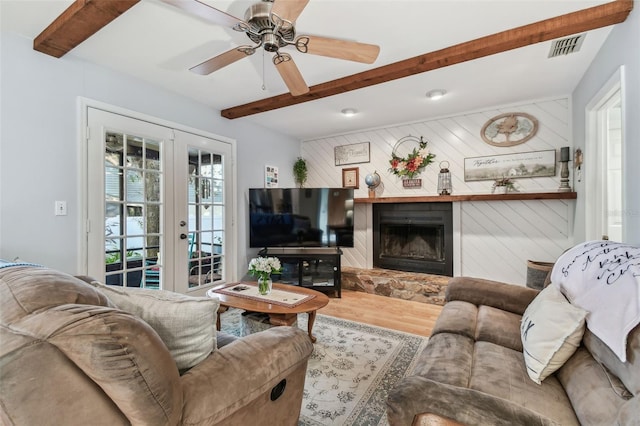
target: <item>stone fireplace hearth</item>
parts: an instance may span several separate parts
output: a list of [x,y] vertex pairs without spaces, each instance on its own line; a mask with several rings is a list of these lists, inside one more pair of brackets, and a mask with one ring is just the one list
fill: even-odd
[[445,290],[450,277],[437,275],[375,268],[371,269],[364,269],[342,266],[341,283],[343,289],[352,290],[402,299],[438,305],[444,305]]

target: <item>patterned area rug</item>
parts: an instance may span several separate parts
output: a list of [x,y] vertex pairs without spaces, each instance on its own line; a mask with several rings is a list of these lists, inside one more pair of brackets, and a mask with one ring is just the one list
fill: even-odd
[[[426,344],[428,338],[321,315],[317,315],[313,331],[318,340],[308,365],[299,426],[334,425],[388,425],[385,402],[389,391],[396,382],[410,373],[418,356]],[[231,309],[221,315],[222,331],[240,336],[240,310]],[[298,326],[306,332],[307,322],[307,315],[301,313],[298,317]]]

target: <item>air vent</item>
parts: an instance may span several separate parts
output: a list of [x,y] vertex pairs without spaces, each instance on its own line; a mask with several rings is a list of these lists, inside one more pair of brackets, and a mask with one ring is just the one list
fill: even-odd
[[585,37],[586,37],[586,32],[580,35],[568,37],[563,39],[555,40],[552,44],[548,57],[550,58],[565,55],[579,51]]

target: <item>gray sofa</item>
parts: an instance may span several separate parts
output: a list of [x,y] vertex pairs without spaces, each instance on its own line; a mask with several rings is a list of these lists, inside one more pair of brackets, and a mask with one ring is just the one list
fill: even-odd
[[262,424],[297,425],[301,406],[307,362],[314,348],[305,332],[293,327],[278,327],[240,339],[214,331],[218,302],[214,299],[189,297],[159,290],[108,288],[89,279],[81,279],[45,268],[25,265],[4,265],[0,264],[0,425],[239,425]]
[[584,335],[581,345],[561,368],[538,384],[529,378],[525,365],[520,331],[521,319],[526,308],[538,294],[537,290],[481,279],[458,277],[450,280],[446,296],[446,303],[427,346],[421,355],[412,375],[404,379],[391,391],[387,401],[388,418],[391,426],[418,424],[519,425],[640,425],[640,326],[635,327],[627,337],[627,362],[621,362],[615,354],[587,329]]

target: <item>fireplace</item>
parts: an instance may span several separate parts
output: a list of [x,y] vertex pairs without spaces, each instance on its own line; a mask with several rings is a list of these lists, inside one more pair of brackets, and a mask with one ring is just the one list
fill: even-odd
[[375,267],[412,272],[419,272],[440,275],[453,276],[453,245],[452,204],[447,202],[436,202],[432,203],[388,203],[373,204],[373,263]]

